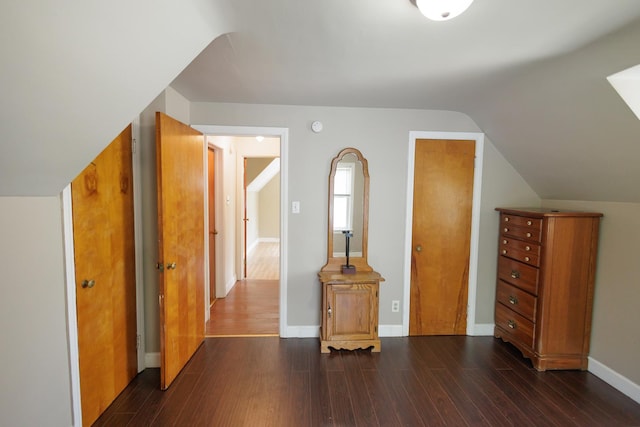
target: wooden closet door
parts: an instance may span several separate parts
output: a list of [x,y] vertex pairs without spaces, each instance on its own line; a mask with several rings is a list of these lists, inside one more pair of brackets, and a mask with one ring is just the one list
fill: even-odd
[[204,318],[205,254],[205,184],[204,161],[205,156],[204,137],[200,132],[160,112],[156,113],[156,147],[157,153],[159,260],[164,269],[160,274],[161,388],[166,390],[203,341],[205,326]]
[[475,149],[475,140],[428,140],[416,140],[415,154],[411,270],[410,318],[409,335],[457,335],[466,333],[466,327],[472,203]]
[[131,130],[130,125],[72,182],[72,200],[76,281],[76,308],[77,312],[80,382],[83,425],[91,425],[137,374],[137,339],[135,262]]

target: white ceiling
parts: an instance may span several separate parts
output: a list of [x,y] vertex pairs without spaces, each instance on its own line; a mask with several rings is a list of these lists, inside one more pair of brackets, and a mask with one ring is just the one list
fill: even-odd
[[558,1],[522,0],[516,1],[476,0],[464,14],[452,21],[432,22],[423,17],[410,0],[327,0],[319,1],[279,0],[257,1],[241,0],[232,2],[238,29],[214,40],[170,85],[191,101],[366,107],[386,107],[453,110],[468,114],[542,198],[627,201],[640,202],[640,170],[635,161],[640,158],[640,122],[611,87],[605,77],[640,63],[640,0],[566,0]]
[[135,2],[115,0],[105,3],[68,0],[39,0],[37,9],[31,2],[7,2],[0,19],[0,196],[55,195],[169,84],[191,101],[337,106],[414,108],[458,111],[469,115],[506,158],[543,198],[640,202],[640,122],[608,83],[606,77],[640,63],[640,0],[476,0],[464,14],[452,21],[432,22],[423,17],[410,0],[182,0],[178,2]]

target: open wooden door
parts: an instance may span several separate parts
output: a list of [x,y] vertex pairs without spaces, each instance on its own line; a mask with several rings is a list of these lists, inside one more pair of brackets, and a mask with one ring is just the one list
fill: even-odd
[[204,137],[200,132],[158,111],[156,115],[156,133],[158,200],[158,222],[160,287],[159,292],[161,340],[161,388],[166,390],[204,340],[205,233],[205,204]]
[[410,312],[409,335],[466,335],[470,248],[474,174],[475,140],[433,140],[416,140],[415,155],[412,238]]
[[137,374],[137,337],[133,191],[131,137],[130,125],[72,182],[73,225],[76,281],[76,306],[78,325],[78,339],[82,424],[91,425],[104,411]]
[[216,206],[215,201],[215,150],[209,146],[208,151],[208,210],[209,216],[208,220],[209,234],[209,303],[210,305],[214,303],[216,299],[216,238],[217,234],[215,216],[215,210]]

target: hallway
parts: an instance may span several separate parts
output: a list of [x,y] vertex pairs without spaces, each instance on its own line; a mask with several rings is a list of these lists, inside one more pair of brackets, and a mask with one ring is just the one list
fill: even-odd
[[279,336],[279,243],[259,243],[248,257],[247,279],[237,281],[226,298],[218,298],[210,308],[210,320],[206,323],[205,337],[236,336]]

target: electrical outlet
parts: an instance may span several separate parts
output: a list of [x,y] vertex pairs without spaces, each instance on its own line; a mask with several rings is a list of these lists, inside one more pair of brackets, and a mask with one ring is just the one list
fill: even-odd
[[394,312],[399,312],[399,300],[393,300],[392,303],[391,311]]

